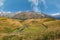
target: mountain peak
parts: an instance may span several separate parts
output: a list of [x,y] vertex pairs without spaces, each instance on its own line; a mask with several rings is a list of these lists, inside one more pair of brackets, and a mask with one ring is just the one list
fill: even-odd
[[34,19],[45,18],[50,18],[52,17],[43,13],[35,12],[20,12],[22,13],[18,13],[12,18],[21,19]]

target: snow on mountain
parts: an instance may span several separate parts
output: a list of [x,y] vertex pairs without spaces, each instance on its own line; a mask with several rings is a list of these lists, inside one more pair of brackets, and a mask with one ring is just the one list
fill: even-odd
[[55,14],[50,14],[51,16],[57,19],[60,19],[60,13],[53,13]]

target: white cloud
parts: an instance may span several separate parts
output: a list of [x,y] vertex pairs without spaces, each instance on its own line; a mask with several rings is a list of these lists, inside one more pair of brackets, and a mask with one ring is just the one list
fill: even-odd
[[0,7],[4,5],[4,0],[0,0]]
[[9,13],[13,13],[10,11],[6,11],[8,12],[3,11],[1,12],[0,13],[7,13],[5,14]]
[[32,7],[34,12],[39,12],[38,6],[39,2],[39,0],[29,0],[27,1],[31,2]]
[[3,7],[4,3],[6,0],[0,0],[0,11],[3,11]]
[[44,6],[45,6],[45,10],[46,9],[48,8],[46,4],[46,0],[40,0],[42,1]]
[[32,5],[33,11],[37,12],[41,12],[41,11],[38,6],[40,2],[44,2],[43,3],[45,7],[46,10],[47,6],[45,0],[27,0],[32,3],[30,4]]
[[60,15],[60,13],[55,13],[53,14],[49,14],[52,16]]
[[6,12],[9,13],[13,13],[10,11]]
[[15,12],[17,13],[21,13],[23,11],[17,11],[19,12]]
[[33,9],[33,11],[37,12],[41,12],[40,11],[37,6],[34,6]]
[[38,6],[38,0],[29,0],[30,3],[31,1],[33,5]]

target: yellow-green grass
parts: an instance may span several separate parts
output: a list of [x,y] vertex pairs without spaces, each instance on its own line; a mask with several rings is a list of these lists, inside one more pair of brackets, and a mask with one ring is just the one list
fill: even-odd
[[[57,20],[49,18],[36,19],[32,19],[24,20],[25,21],[21,20],[12,19],[6,18],[2,18],[1,16],[0,21],[0,40],[55,40],[56,38],[56,40],[60,39],[60,35],[59,37],[60,33],[60,20]],[[52,37],[52,38],[51,39],[51,37]]]
[[3,32],[10,30],[13,30],[17,28],[22,26],[22,24],[17,20],[5,18],[0,18],[0,33]]
[[45,22],[44,24],[50,28],[51,26],[51,28],[60,27],[60,20],[56,20],[56,21]]

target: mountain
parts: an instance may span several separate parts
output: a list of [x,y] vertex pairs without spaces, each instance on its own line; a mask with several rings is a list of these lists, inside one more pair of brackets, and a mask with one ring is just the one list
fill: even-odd
[[59,19],[60,21],[60,13],[55,13],[57,14],[51,14],[50,16],[54,17],[55,19]]
[[18,19],[24,19],[22,20],[29,19],[34,19],[45,18],[53,18],[50,16],[42,13],[36,12],[20,12],[22,13],[17,13],[17,14],[13,16],[13,18]]
[[56,19],[60,19],[60,15],[55,15],[57,16],[52,16],[55,17]]
[[11,12],[0,12],[0,16],[2,17],[6,17],[10,18],[14,16],[15,14]]
[[46,18],[54,18],[50,16],[43,13],[35,12],[15,12],[17,13],[9,12],[0,12],[0,16],[3,17],[11,18],[18,19],[24,19],[22,20],[29,19],[33,19]]

